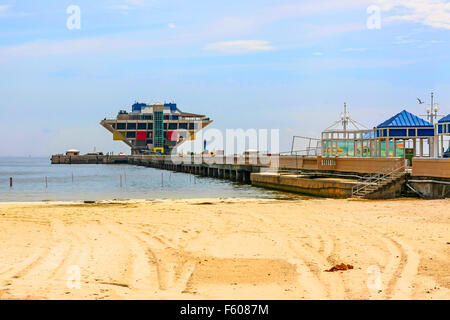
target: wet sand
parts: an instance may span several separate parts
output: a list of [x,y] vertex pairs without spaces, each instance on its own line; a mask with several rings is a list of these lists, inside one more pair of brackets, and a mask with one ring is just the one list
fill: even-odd
[[[381,201],[315,199],[311,200],[216,199],[169,200],[110,202],[95,204],[67,203],[0,203],[0,299],[450,299],[450,200],[436,200],[430,201],[405,199]],[[339,263],[352,264],[354,268],[346,271],[323,272]]]

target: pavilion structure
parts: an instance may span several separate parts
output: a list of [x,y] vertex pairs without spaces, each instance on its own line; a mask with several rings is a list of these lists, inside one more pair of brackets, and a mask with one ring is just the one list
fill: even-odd
[[[435,139],[435,129],[433,124],[405,110],[404,110],[385,121],[373,129],[369,129],[350,118],[344,105],[344,112],[339,120],[334,123],[322,132],[321,140],[322,146],[322,155],[329,157],[337,156],[352,157],[401,157],[406,158],[432,156],[436,153],[433,147]],[[445,131],[450,135],[448,124]]]
[[371,156],[371,146],[373,143],[373,132],[363,125],[352,119],[347,111],[347,107],[344,103],[344,111],[341,115],[340,119],[336,121],[329,127],[323,131],[321,135],[322,153],[323,156],[332,157],[336,156],[355,157]]
[[[436,131],[435,150],[436,157],[443,157],[443,156],[445,152],[444,140],[444,136],[450,136],[450,114],[439,120],[436,126],[435,133]],[[450,150],[450,143],[449,141],[448,149]]]
[[424,151],[424,146],[427,146],[429,151],[428,156],[432,157],[434,152],[433,147],[435,134],[434,125],[431,123],[405,110],[404,110],[377,126],[375,130],[376,144],[376,152],[378,157],[405,157],[405,147],[407,142],[412,142],[411,155],[414,156],[424,157],[426,155]]

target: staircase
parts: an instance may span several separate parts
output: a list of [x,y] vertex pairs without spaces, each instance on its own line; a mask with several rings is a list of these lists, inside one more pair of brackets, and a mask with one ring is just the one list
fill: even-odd
[[369,195],[378,191],[384,187],[390,184],[399,180],[406,175],[406,169],[404,163],[398,163],[393,166],[381,169],[379,172],[370,175],[370,176],[359,179],[357,186],[356,184],[352,189],[352,198],[365,198]]

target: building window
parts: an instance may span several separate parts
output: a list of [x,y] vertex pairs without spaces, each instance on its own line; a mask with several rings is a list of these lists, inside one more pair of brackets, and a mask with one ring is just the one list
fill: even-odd
[[127,125],[127,129],[130,130],[136,130],[136,123],[128,123]]
[[117,130],[125,130],[126,128],[126,123],[119,122],[118,124],[117,122]]
[[176,130],[177,128],[177,123],[169,123],[169,128],[168,126],[169,130]]
[[153,123],[148,123],[148,129],[151,130],[153,129]]
[[157,112],[154,112],[154,147],[156,148],[160,148],[164,147],[164,138],[163,131],[164,127],[163,126],[163,113],[159,111],[155,111]]
[[169,115],[164,115],[164,120],[169,120]]
[[138,123],[138,129],[141,130],[146,130],[147,128],[147,123]]
[[153,144],[153,140],[150,139],[145,142],[148,144]]
[[135,138],[136,136],[136,132],[132,131],[134,132],[127,132],[126,135],[127,138]]
[[142,116],[143,120],[152,120],[153,116],[152,118],[152,115],[144,115]]
[[167,123],[164,123],[163,126],[164,130],[167,130]]
[[193,130],[196,129],[197,125],[194,123],[189,123],[189,130]]
[[188,125],[186,124],[188,123],[179,123],[179,129],[186,129],[187,130]]
[[153,135],[152,131],[148,131],[147,133],[147,137],[151,139],[152,137],[153,139]]
[[178,120],[179,116],[177,115],[172,115],[172,120]]

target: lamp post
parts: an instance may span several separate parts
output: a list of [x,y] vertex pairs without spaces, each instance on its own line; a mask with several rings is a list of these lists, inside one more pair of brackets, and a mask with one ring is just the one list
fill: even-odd
[[426,116],[427,119],[430,123],[434,125],[435,120],[439,119],[437,118],[439,117],[443,117],[443,115],[440,115],[438,114],[439,110],[439,105],[436,103],[434,103],[434,94],[435,93],[431,92],[431,104],[426,109],[426,115],[420,115],[422,116]]

